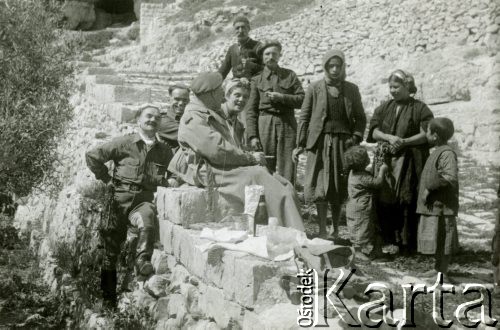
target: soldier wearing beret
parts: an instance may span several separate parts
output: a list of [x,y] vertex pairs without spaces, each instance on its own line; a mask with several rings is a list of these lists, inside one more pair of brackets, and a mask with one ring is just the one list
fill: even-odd
[[[86,157],[87,166],[95,175],[96,179],[103,181],[114,190],[113,200],[114,210],[116,214],[116,223],[109,224],[101,234],[104,242],[105,255],[101,269],[101,286],[105,305],[115,308],[117,300],[116,286],[117,282],[116,264],[121,247],[127,236],[127,229],[134,230],[138,240],[132,244],[136,245],[135,258],[135,269],[138,276],[147,277],[154,271],[150,261],[153,250],[156,209],[153,203],[153,195],[156,190],[157,186],[176,186],[176,180],[170,177],[166,170],[172,157],[172,151],[167,145],[158,141],[156,135],[160,119],[160,110],[152,105],[146,105],[140,109],[137,120],[138,126],[137,133],[116,138],[87,152]],[[113,176],[111,176],[105,163],[111,160],[114,164]]]
[[[190,87],[195,96],[187,106],[179,127],[179,143],[181,147],[176,153],[169,166],[170,171],[189,184],[204,187],[215,189],[222,198],[229,202],[234,212],[242,213],[244,209],[245,185],[262,185],[264,189],[268,214],[278,218],[281,225],[295,228],[303,232],[304,228],[293,187],[288,181],[276,175],[271,175],[265,166],[266,162],[263,153],[246,151],[241,146],[241,133],[242,125],[238,124],[234,114],[243,109],[246,91],[242,89],[238,90],[238,85],[229,84],[227,90],[229,104],[221,107],[224,97],[222,86],[223,79],[219,73],[203,73],[194,79]],[[239,96],[235,95],[241,92]]]
[[259,47],[261,43],[250,38],[248,34],[250,30],[250,21],[244,16],[237,16],[233,22],[234,31],[237,39],[237,43],[233,44],[228,50],[220,68],[218,70],[224,79],[232,68],[233,78],[242,78],[243,82],[249,82],[251,78],[261,71],[263,67],[261,59],[257,53]]
[[178,142],[178,132],[179,122],[184,112],[186,106],[189,102],[189,89],[186,85],[177,84],[169,87],[168,89],[171,103],[169,109],[166,111],[161,113],[161,118],[160,127],[158,133],[159,138],[166,143],[172,148],[173,153],[175,153],[179,147]]
[[262,72],[253,78],[247,113],[247,137],[251,147],[255,149],[263,148],[264,153],[268,156],[268,167],[288,180],[293,182],[294,168],[292,161],[292,153],[295,147],[297,127],[294,110],[300,107],[304,98],[304,92],[301,83],[293,71],[279,66],[278,63],[281,56],[282,46],[278,41],[272,40],[267,42],[260,48],[259,52],[262,56],[265,66]]

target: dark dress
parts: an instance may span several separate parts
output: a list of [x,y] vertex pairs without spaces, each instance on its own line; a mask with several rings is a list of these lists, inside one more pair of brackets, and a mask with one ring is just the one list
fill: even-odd
[[[429,145],[425,144],[403,148],[396,153],[389,155],[389,171],[379,193],[377,200],[377,207],[379,223],[386,243],[399,243],[398,233],[402,235],[401,239],[403,244],[416,248],[416,239],[418,218],[416,214],[416,204],[418,184],[422,170],[429,153]],[[383,133],[397,136],[401,138],[408,138],[420,133],[420,128],[426,130],[428,122],[433,118],[433,114],[424,102],[410,98],[403,102],[397,102],[393,100],[386,101],[375,110],[370,124],[367,142],[377,142],[373,137],[373,132],[376,127]],[[378,173],[380,164],[376,163],[374,167],[374,175]],[[384,144],[379,142],[379,148]]]

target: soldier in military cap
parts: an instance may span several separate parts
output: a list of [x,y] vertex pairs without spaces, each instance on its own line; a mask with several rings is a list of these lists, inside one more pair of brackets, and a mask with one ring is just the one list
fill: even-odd
[[[169,175],[167,168],[172,156],[172,151],[167,145],[158,141],[156,135],[160,119],[160,110],[156,106],[146,105],[140,109],[137,117],[138,129],[137,133],[116,138],[87,152],[86,161],[89,168],[95,175],[96,179],[100,180],[114,188],[114,210],[116,214],[116,223],[102,233],[104,244],[105,255],[101,269],[101,288],[103,292],[104,303],[111,307],[115,307],[117,299],[116,288],[117,279],[116,264],[121,247],[127,236],[127,229],[135,229],[138,233],[138,237],[135,254],[135,264],[136,274],[145,277],[151,275],[153,268],[150,261],[153,250],[156,209],[153,203],[153,195],[158,186],[176,186],[176,180]],[[105,163],[112,160],[114,167],[114,171],[111,177]]]
[[259,50],[265,66],[262,72],[252,79],[251,91],[248,103],[247,122],[247,138],[252,148],[258,150],[262,148],[267,158],[269,168],[292,182],[294,177],[294,167],[292,161],[292,153],[296,144],[297,123],[295,118],[294,109],[301,107],[304,96],[304,90],[296,74],[291,70],[280,67],[278,63],[281,56],[282,46],[278,40],[270,40],[265,42]]

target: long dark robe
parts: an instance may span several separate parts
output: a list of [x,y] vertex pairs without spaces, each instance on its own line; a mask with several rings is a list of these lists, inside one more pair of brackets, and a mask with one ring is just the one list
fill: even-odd
[[[403,243],[409,243],[413,245],[416,241],[417,218],[416,213],[416,203],[418,184],[422,170],[429,153],[428,143],[404,148],[395,154],[389,155],[389,172],[376,199],[378,216],[384,236],[388,242],[395,242],[395,231],[399,232],[403,231]],[[391,100],[384,103],[376,109],[370,122],[367,142],[377,142],[373,137],[373,132],[376,127],[382,132],[404,138],[408,138],[420,133],[420,128],[426,130],[428,122],[433,118],[433,114],[424,102],[410,98],[404,102],[398,102]],[[378,173],[380,164],[374,164],[374,174]],[[398,113],[397,110],[399,104],[401,107]],[[381,141],[378,146],[382,146]]]

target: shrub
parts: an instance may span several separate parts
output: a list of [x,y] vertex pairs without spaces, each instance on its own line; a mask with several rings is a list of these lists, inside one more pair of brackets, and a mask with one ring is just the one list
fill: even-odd
[[72,68],[68,60],[73,56],[75,47],[71,42],[61,41],[57,27],[59,15],[57,3],[52,0],[41,1],[33,0],[0,0],[0,191],[25,195],[29,193],[32,188],[41,184],[44,179],[48,182],[57,182],[51,166],[57,158],[55,150],[57,138],[62,135],[68,122],[72,117],[72,110],[68,98],[72,84],[70,79]]

